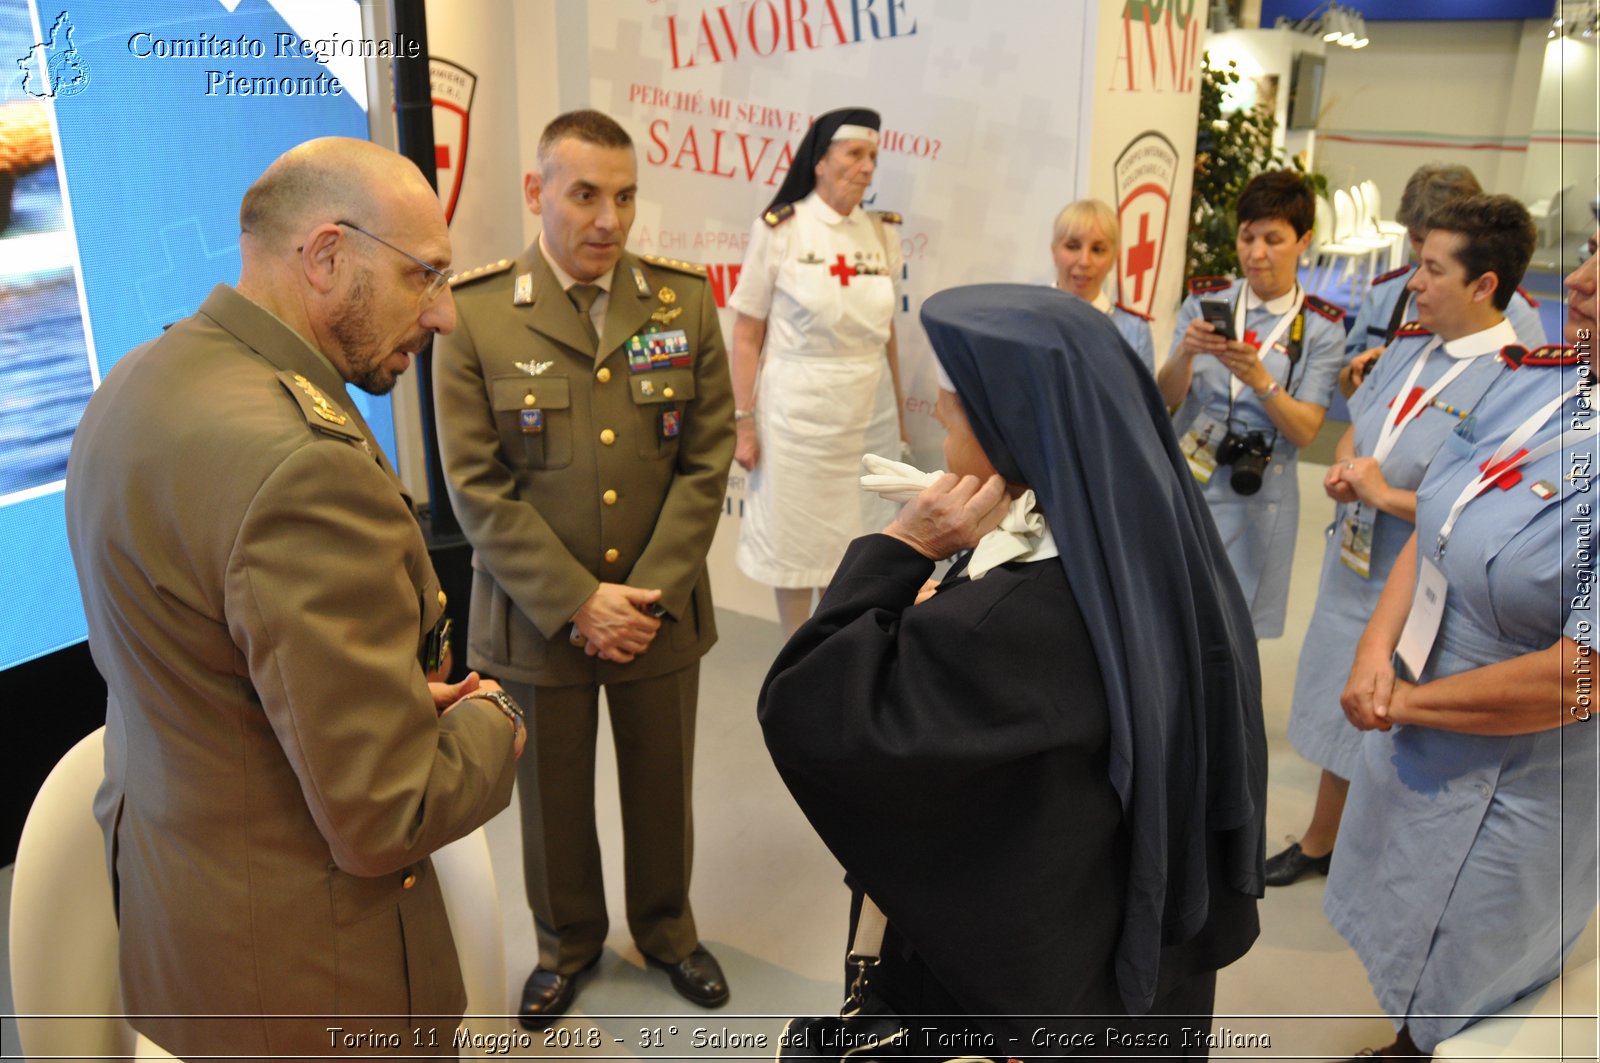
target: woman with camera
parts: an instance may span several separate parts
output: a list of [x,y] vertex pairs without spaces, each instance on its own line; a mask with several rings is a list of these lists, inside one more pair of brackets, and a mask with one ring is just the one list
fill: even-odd
[[1163,399],[1176,410],[1174,425],[1191,472],[1198,480],[1250,609],[1258,639],[1282,635],[1298,517],[1297,455],[1320,430],[1343,357],[1344,311],[1299,288],[1296,263],[1309,244],[1314,218],[1314,192],[1301,175],[1285,169],[1259,174],[1246,185],[1237,204],[1237,253],[1245,278],[1194,278],[1178,316],[1176,342],[1157,379]]
[[1325,553],[1317,600],[1299,661],[1288,735],[1297,752],[1323,769],[1311,821],[1301,839],[1267,861],[1267,885],[1287,886],[1308,873],[1327,874],[1349,784],[1360,758],[1361,734],[1345,717],[1339,703],[1359,636],[1377,605],[1385,581],[1414,525],[1417,487],[1432,460],[1512,368],[1518,334],[1504,312],[1523,275],[1537,239],[1527,210],[1511,196],[1477,196],[1448,201],[1425,218],[1425,236],[1405,298],[1414,294],[1418,319],[1401,327],[1350,399],[1352,426],[1340,440],[1322,486],[1338,506]]

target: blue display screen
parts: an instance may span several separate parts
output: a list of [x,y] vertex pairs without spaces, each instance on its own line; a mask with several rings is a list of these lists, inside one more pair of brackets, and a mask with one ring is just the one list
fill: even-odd
[[[123,355],[196,309],[214,285],[238,280],[238,207],[246,187],[285,149],[317,135],[367,136],[366,91],[360,58],[345,54],[362,34],[357,0],[285,4],[287,18],[268,0],[166,0],[156,5],[113,0],[0,0],[0,496],[0,583],[8,599],[0,615],[0,669],[82,640],[86,627],[65,537],[62,490],[72,434],[95,385]],[[394,454],[391,403],[362,394],[352,396],[389,453]]]
[[[1554,0],[1358,0],[1345,6],[1360,12],[1366,21],[1449,20],[1518,20],[1551,18],[1554,11]],[[1325,6],[1322,0],[1262,0],[1261,27],[1272,27],[1280,15],[1297,21]]]

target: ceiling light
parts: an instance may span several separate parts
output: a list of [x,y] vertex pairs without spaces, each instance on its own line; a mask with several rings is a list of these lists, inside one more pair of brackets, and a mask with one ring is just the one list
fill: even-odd
[[1344,17],[1340,8],[1336,5],[1332,5],[1322,19],[1323,41],[1331,43],[1337,41],[1342,35],[1344,31]]

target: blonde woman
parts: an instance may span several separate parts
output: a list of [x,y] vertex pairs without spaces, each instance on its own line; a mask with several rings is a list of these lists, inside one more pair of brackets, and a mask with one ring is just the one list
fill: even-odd
[[1139,357],[1148,371],[1154,372],[1153,341],[1149,318],[1113,300],[1104,290],[1104,282],[1117,260],[1120,249],[1120,233],[1116,217],[1111,208],[1100,200],[1086,199],[1071,203],[1060,212],[1054,223],[1051,247],[1056,273],[1055,287],[1083,299],[1111,318],[1119,333]]

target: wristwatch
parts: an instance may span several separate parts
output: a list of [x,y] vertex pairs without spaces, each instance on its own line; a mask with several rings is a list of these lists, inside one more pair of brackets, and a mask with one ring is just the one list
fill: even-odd
[[461,700],[478,699],[489,701],[495,705],[508,719],[515,729],[525,726],[523,710],[510,695],[501,690],[478,690],[464,696]]
[[1254,391],[1256,398],[1261,401],[1266,401],[1276,394],[1282,391],[1281,385],[1274,379],[1266,388]]

